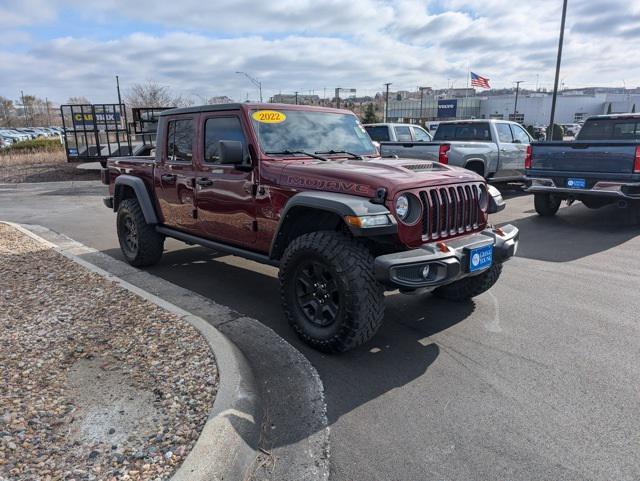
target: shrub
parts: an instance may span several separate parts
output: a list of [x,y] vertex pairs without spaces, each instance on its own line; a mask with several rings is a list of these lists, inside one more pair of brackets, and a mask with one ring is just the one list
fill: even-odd
[[11,145],[2,150],[3,154],[8,153],[6,154],[25,152],[55,152],[64,150],[63,145],[58,138],[53,139],[49,138],[40,138],[19,142]]

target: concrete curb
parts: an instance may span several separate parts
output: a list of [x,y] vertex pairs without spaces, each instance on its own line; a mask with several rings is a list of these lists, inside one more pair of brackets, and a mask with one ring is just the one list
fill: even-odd
[[196,444],[176,473],[171,477],[172,481],[204,481],[243,480],[248,476],[256,457],[260,437],[262,408],[257,385],[248,362],[240,350],[234,345],[217,329],[203,319],[134,285],[115,275],[80,258],[72,252],[73,248],[60,246],[45,239],[16,223],[0,221],[16,229],[106,279],[111,281],[187,321],[203,335],[214,354],[220,375],[219,386],[213,408]]

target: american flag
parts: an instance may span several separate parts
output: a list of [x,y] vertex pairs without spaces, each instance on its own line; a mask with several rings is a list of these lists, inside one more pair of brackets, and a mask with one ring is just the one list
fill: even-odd
[[473,72],[470,72],[471,78],[471,85],[475,87],[485,88],[486,89],[490,89],[489,80],[489,79],[481,76]]

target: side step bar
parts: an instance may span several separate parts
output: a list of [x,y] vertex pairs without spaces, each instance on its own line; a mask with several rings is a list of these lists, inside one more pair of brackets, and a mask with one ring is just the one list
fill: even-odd
[[264,264],[275,266],[279,266],[279,261],[272,259],[266,255],[225,244],[220,243],[182,232],[177,230],[162,226],[156,226],[156,231],[168,237],[174,238],[190,244],[195,244],[232,255],[244,258]]

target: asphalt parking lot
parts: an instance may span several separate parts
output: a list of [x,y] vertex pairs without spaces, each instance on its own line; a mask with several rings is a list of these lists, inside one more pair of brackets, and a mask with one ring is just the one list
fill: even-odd
[[[331,477],[334,481],[503,480],[640,480],[640,341],[638,306],[640,282],[640,223],[631,213],[614,206],[592,211],[579,204],[562,208],[557,216],[546,220],[535,215],[532,198],[515,190],[506,191],[507,208],[492,219],[496,224],[513,223],[522,230],[518,256],[505,265],[502,278],[492,290],[469,303],[457,304],[425,296],[388,295],[385,323],[371,343],[342,356],[328,356],[310,349],[295,338],[281,314],[276,269],[169,240],[162,262],[148,271],[263,322],[299,349],[317,369],[325,386],[331,444]],[[114,228],[115,216],[101,205],[105,187],[96,182],[0,185],[0,219],[45,226],[121,259]]]

